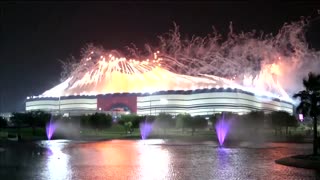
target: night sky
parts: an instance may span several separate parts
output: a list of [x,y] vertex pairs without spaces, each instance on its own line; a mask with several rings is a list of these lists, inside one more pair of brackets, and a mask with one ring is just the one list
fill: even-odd
[[[298,1],[278,4],[226,1],[217,2],[202,1],[201,3],[188,1],[179,3],[175,2],[164,1],[155,3],[141,2],[137,3],[131,2],[100,2],[90,3],[78,2],[52,3],[48,2],[44,3],[37,2],[31,3],[15,2],[0,3],[0,59],[1,63],[0,70],[0,112],[24,111],[26,96],[38,95],[60,83],[61,64],[58,59],[66,60],[71,54],[78,58],[81,49],[87,43],[93,43],[97,45],[101,45],[106,49],[116,49],[123,50],[125,46],[133,43],[142,48],[144,43],[157,43],[157,36],[167,32],[173,27],[173,21],[178,24],[182,33],[188,35],[205,35],[212,32],[212,24],[216,27],[220,33],[224,34],[228,32],[229,21],[232,21],[236,32],[249,31],[253,29],[262,30],[267,33],[276,33],[284,22],[296,21],[302,16],[316,16],[320,7],[320,3]],[[308,40],[313,48],[320,48],[320,20],[315,20],[308,33]]]

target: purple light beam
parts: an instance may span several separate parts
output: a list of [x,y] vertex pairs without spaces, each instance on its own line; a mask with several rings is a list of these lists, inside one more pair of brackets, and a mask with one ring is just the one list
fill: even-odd
[[51,116],[49,123],[46,124],[46,133],[48,140],[51,140],[52,137],[56,128],[56,125],[52,122],[52,118]]
[[218,139],[220,146],[222,146],[228,133],[229,129],[229,124],[226,120],[225,122],[224,116],[217,122],[216,126],[215,126]]
[[143,122],[141,123],[140,124],[140,132],[142,140],[147,139],[150,134],[152,130],[152,125],[151,123]]

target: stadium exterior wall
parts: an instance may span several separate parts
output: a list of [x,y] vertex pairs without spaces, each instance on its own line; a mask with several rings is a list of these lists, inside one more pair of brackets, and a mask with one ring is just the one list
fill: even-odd
[[29,98],[26,102],[26,111],[37,110],[42,110],[54,113],[67,113],[70,115],[76,115],[92,113],[101,111],[106,112],[112,112],[117,106],[126,107],[132,113],[136,113],[139,115],[156,115],[162,112],[173,114],[184,113],[186,112],[192,115],[207,115],[222,112],[235,112],[239,114],[244,114],[252,111],[261,110],[267,113],[273,111],[283,110],[293,114],[293,106],[291,103],[268,97],[260,97],[248,92],[236,89],[224,89],[222,88],[218,89],[214,88],[212,89],[207,89],[183,91],[163,91],[150,94],[132,93],[122,93],[92,96],[66,96],[58,98]]
[[52,97],[48,97],[31,99],[27,99],[26,104],[26,111],[41,110],[49,112],[55,114],[64,114],[66,113],[71,116],[75,116],[83,114],[93,113],[97,111],[97,100],[96,96],[65,96],[60,98]]

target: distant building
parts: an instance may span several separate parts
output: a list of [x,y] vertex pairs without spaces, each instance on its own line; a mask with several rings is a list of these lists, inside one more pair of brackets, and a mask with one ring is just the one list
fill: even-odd
[[[244,86],[235,81],[214,75],[202,74],[193,75],[173,73],[175,66],[170,67],[162,66],[159,51],[155,52],[153,58],[140,61],[112,55],[112,53],[96,51],[88,51],[87,57],[82,59],[81,62],[71,76],[62,82],[38,96],[27,97],[26,104],[26,111],[39,110],[62,114],[68,116],[75,116],[83,114],[89,114],[97,112],[111,113],[112,115],[134,113],[140,115],[157,115],[162,112],[169,113],[173,115],[181,113],[188,113],[193,116],[198,115],[209,115],[214,113],[229,112],[243,114],[253,111],[260,111],[269,112],[282,110],[293,114],[293,105],[289,96],[285,93],[283,89],[277,85],[271,86],[268,84],[268,89],[258,88],[252,88],[249,82],[249,86]],[[192,68],[197,71],[197,67],[187,67],[188,71]],[[185,66],[193,66],[191,63]],[[270,78],[273,78],[270,72]]]
[[6,118],[4,119],[10,120],[10,117],[12,117],[12,113],[10,112],[6,112],[4,113],[0,113],[0,116]]
[[165,112],[174,115],[181,113],[188,113],[192,115],[209,115],[215,113],[228,112],[232,112],[240,114],[245,114],[251,111],[263,111],[267,113],[280,110],[289,112],[291,115],[293,112],[293,104],[282,100],[265,96],[258,96],[252,93],[237,89],[225,88],[211,88],[213,89],[180,90],[162,91],[150,94],[148,93],[119,93],[91,96],[86,95],[68,96],[63,96],[59,98],[53,97],[35,97],[27,99],[26,104],[26,111],[38,110],[42,110],[54,113],[67,114],[70,116],[75,116],[83,114],[89,114],[97,112],[108,112],[114,115],[117,114],[123,114],[134,113],[140,115],[156,115],[161,112]]

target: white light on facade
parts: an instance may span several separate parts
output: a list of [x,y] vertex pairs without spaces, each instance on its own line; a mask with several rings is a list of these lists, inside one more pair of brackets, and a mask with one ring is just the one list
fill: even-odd
[[168,104],[168,100],[163,98],[161,100],[160,98],[160,103],[163,104]]

